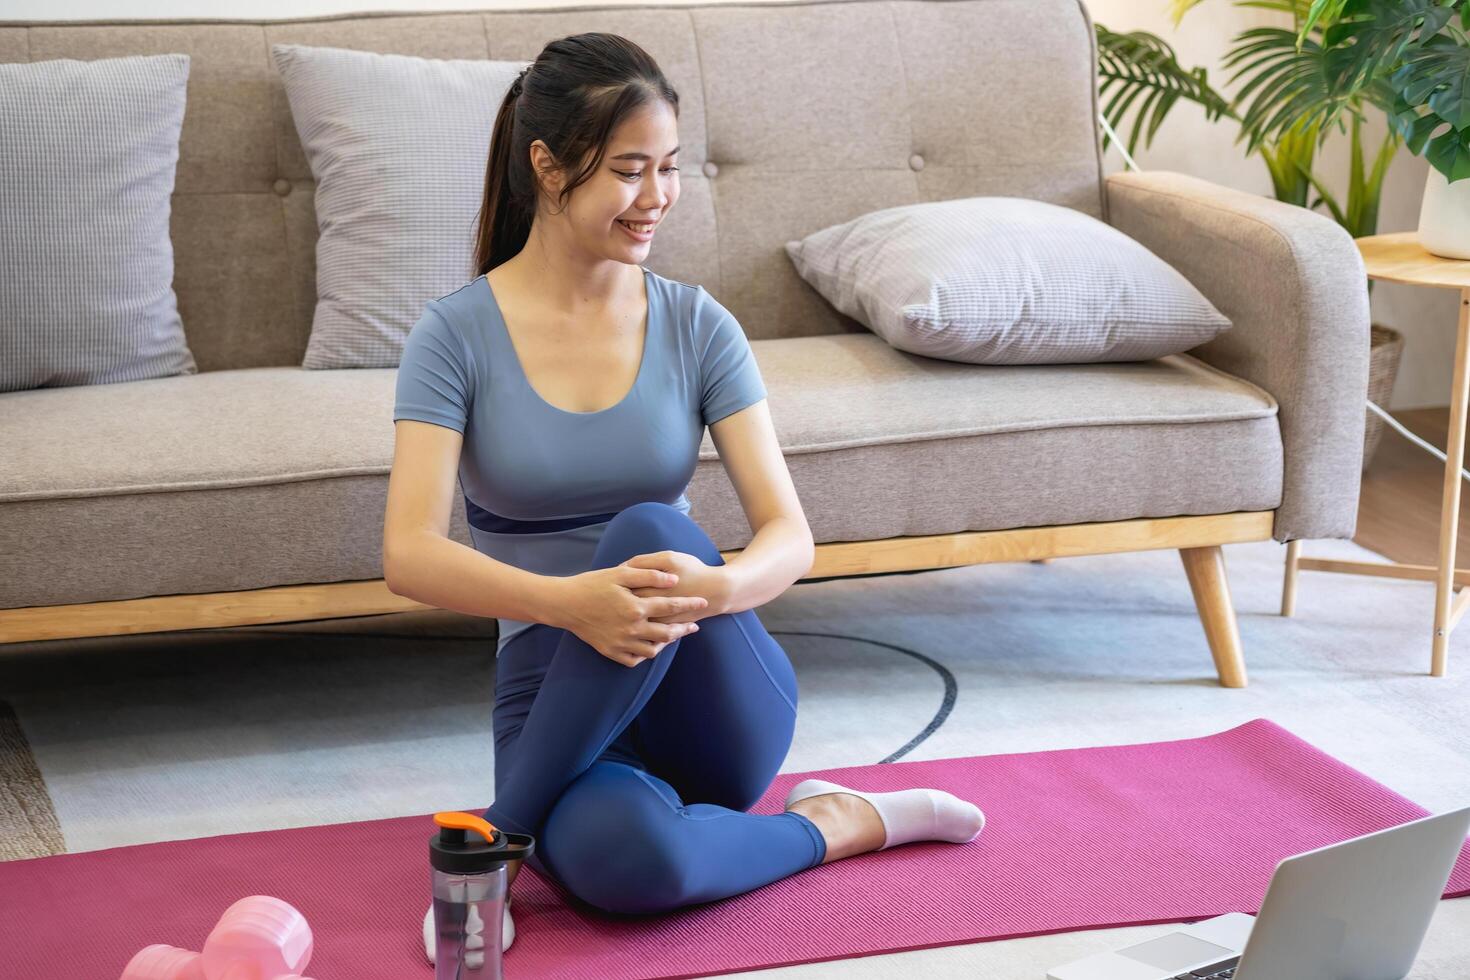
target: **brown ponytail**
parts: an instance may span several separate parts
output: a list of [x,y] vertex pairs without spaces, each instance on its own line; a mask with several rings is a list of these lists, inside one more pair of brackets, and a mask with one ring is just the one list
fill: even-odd
[[563,208],[572,190],[588,179],[601,162],[610,134],[633,112],[660,99],[668,102],[678,118],[678,96],[654,61],[639,45],[619,35],[595,32],[569,36],[550,42],[508,89],[495,120],[490,143],[482,206],[479,210],[472,271],[475,279],[521,252],[528,238],[537,207],[539,182],[531,167],[530,146],[539,138],[563,168],[572,169],[565,161],[582,162],[563,187],[556,203]]

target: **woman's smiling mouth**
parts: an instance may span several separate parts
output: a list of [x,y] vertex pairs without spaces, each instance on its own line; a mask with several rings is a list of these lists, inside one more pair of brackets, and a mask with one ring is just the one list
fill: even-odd
[[616,223],[623,227],[631,237],[639,241],[649,241],[658,222],[631,223],[627,222],[622,219],[616,219]]

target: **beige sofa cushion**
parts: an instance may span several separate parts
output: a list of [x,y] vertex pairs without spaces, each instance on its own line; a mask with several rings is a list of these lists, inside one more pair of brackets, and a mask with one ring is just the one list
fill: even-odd
[[[1182,354],[1147,362],[1005,367],[962,365],[898,352],[868,333],[752,341],[782,446],[818,542],[1273,508],[1280,502],[1282,462],[1276,402],[1263,391]],[[0,445],[14,446],[25,465],[0,472],[0,608],[381,577],[381,519],[392,452],[395,369],[316,371],[282,367],[217,372],[117,385],[12,393],[0,418]],[[723,550],[744,546],[751,534],[706,432],[689,494],[692,512]],[[459,499],[450,533],[470,543]]]

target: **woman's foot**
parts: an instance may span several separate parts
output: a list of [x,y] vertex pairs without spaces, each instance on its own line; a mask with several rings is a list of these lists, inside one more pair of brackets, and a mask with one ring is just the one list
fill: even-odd
[[[884,792],[871,792],[853,789],[821,779],[809,779],[796,784],[787,797],[787,811],[796,810],[814,821],[829,842],[829,852],[822,863],[873,850],[880,850],[919,840],[927,840],[966,843],[978,837],[986,822],[985,814],[975,805],[941,789],[921,788]],[[830,851],[835,846],[836,858]],[[803,806],[813,807],[810,813]]]
[[786,807],[787,812],[797,812],[811,820],[821,832],[826,843],[826,852],[822,864],[881,848],[885,839],[884,826],[876,809],[861,797],[847,793],[831,793],[808,797]]

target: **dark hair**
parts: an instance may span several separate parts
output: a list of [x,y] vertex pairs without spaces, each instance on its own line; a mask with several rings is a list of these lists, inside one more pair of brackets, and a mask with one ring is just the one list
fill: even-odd
[[596,32],[569,36],[550,42],[508,90],[494,122],[486,172],[483,203],[479,213],[473,262],[476,278],[515,256],[527,242],[538,199],[536,175],[532,173],[529,149],[535,139],[543,140],[560,168],[568,172],[580,162],[582,167],[563,185],[558,201],[563,205],[573,189],[586,181],[601,163],[612,131],[635,110],[661,99],[670,104],[677,118],[679,98],[653,59],[638,45],[620,35]]

